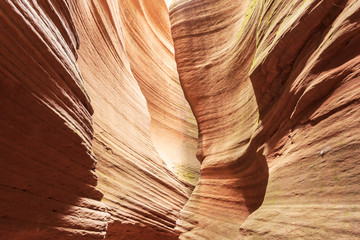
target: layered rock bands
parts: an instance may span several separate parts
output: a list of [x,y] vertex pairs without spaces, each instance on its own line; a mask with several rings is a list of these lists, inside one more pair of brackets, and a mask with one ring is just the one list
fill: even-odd
[[315,0],[301,1],[281,0],[174,0],[168,9],[164,0],[1,0],[0,8],[0,239],[65,239],[164,240],[177,239],[200,240],[255,239],[355,239],[360,238],[360,66],[360,2],[356,0]]
[[197,128],[193,115],[185,99],[178,78],[166,4],[161,1],[41,1],[15,1],[1,1],[1,79],[0,83],[1,119],[0,151],[1,155],[0,233],[1,239],[103,239],[178,239],[174,229],[179,212],[185,203],[196,182],[200,165],[195,156]]
[[[360,3],[354,0],[344,1],[215,1],[176,1],[169,9],[176,56],[181,83],[199,125],[199,141],[197,156],[202,163],[200,180],[186,205],[181,212],[176,228],[183,232],[179,239],[354,239],[359,237],[360,205],[360,167],[360,112],[359,108],[360,80]],[[265,195],[265,199],[260,209],[247,218],[263,201]]]

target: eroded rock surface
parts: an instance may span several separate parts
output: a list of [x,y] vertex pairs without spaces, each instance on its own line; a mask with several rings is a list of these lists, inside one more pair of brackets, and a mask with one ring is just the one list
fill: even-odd
[[[101,239],[105,237],[109,239],[177,239],[178,233],[174,232],[175,222],[197,178],[199,165],[193,153],[192,161],[186,155],[196,148],[196,124],[190,109],[184,98],[177,76],[166,5],[161,1],[146,5],[141,1],[1,1],[1,66],[1,157],[1,238],[12,239]],[[154,147],[162,146],[168,152],[175,145],[180,145],[176,152],[178,159],[174,160],[184,172],[170,170]],[[154,144],[164,131],[166,135],[175,135],[167,141]],[[142,65],[137,59],[138,55],[146,55],[148,67],[141,69]],[[156,107],[161,108],[154,114],[150,111],[155,127],[150,127],[149,108],[155,111]],[[163,18],[148,19],[156,13],[162,14]],[[147,51],[155,46],[157,55]],[[155,27],[160,29],[152,35],[148,35]],[[186,176],[180,181],[174,174]],[[136,31],[141,32],[141,37],[137,40]],[[139,48],[128,50],[126,45]],[[176,120],[165,121],[168,117]],[[142,44],[151,44],[144,48]],[[159,3],[162,8],[155,8]],[[135,20],[141,25],[134,25]]]
[[177,224],[182,233],[179,239],[238,239],[238,225],[262,203],[267,179],[267,166],[269,166],[269,178],[264,205],[242,224],[240,239],[327,239],[351,239],[359,237],[359,190],[360,133],[359,102],[360,6],[358,1],[176,1],[170,8],[170,17],[180,80],[199,125],[199,136],[198,157],[202,162],[200,180],[184,209]]
[[[144,1],[72,1],[70,5],[79,34],[80,46],[78,63],[94,108],[93,120],[95,134],[93,150],[98,159],[97,171],[99,178],[98,188],[105,194],[103,199],[114,222],[110,225],[106,239],[177,239],[177,234],[173,230],[180,210],[187,200],[187,189],[168,168],[156,150],[152,141],[158,132],[150,131],[150,121],[168,126],[168,132],[184,136],[186,129],[191,132],[197,125],[178,125],[162,120],[170,117],[170,110],[178,118],[180,110],[172,108],[180,97],[173,95],[161,88],[168,88],[180,95],[180,87],[175,69],[175,60],[171,50],[169,18],[159,18],[155,23],[149,19],[154,10],[163,15],[168,11],[162,1],[163,8],[157,9],[153,6],[144,5]],[[182,132],[176,133],[174,127],[179,127]],[[190,108],[184,115],[191,116]],[[159,27],[159,32],[155,32],[154,26]],[[156,111],[156,106],[161,109],[154,113],[150,110]],[[156,0],[152,4],[160,4]],[[168,45],[161,45],[164,41]]]
[[91,117],[93,111],[76,62],[76,50],[79,46],[79,39],[66,1],[0,1],[0,41],[1,45],[0,92],[0,221],[0,239],[102,239],[106,233],[107,223],[110,219],[104,204],[100,201],[103,195],[96,187],[97,179],[94,172],[96,160],[91,147],[93,132]]
[[163,1],[120,1],[120,14],[123,25],[126,50],[129,57],[132,72],[139,85],[142,92],[147,100],[147,104],[151,118],[151,136],[155,147],[160,156],[171,170],[176,174],[179,179],[188,185],[190,192],[194,187],[198,179],[200,166],[199,162],[196,158],[197,136],[197,125],[189,105],[185,98],[180,84],[175,62],[173,42],[170,31],[170,22],[167,7]]
[[[255,0],[175,0],[170,7],[171,31],[167,9],[164,0],[37,0],[1,0],[0,5],[0,170],[0,239],[147,239],[151,240],[182,239],[360,239],[360,167],[360,2],[356,0],[291,1]],[[201,177],[197,182],[200,165]]]
[[270,172],[269,182],[264,203],[241,227],[242,239],[356,239],[360,237],[359,225],[360,219],[360,167],[360,113],[359,109],[360,87],[360,1],[315,1],[298,4],[289,1],[279,5],[264,5],[265,18],[271,18],[267,24],[264,19],[259,23],[258,48],[250,75],[257,97],[266,149],[266,154]]
[[182,211],[177,228],[183,232],[182,239],[233,239],[237,237],[239,224],[243,222],[250,212],[259,207],[264,197],[268,174],[267,165],[259,145],[255,140],[251,141],[254,132],[258,124],[257,104],[252,85],[248,75],[256,48],[256,24],[246,24],[246,21],[256,22],[262,12],[249,2],[245,1],[178,1],[173,4],[170,10],[170,15],[177,62],[181,82],[186,96],[193,110],[199,126],[199,142],[197,156],[202,163],[200,180],[186,205]]

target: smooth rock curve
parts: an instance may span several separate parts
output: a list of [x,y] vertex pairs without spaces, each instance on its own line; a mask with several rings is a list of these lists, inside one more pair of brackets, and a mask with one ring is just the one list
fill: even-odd
[[[202,162],[200,180],[189,200],[182,211],[177,226],[183,232],[179,239],[353,239],[359,237],[359,173],[360,149],[359,92],[360,47],[359,42],[360,6],[358,1],[210,1],[187,1],[177,0],[170,8],[170,17],[180,80],[199,125],[198,157]],[[241,222],[261,204],[265,191],[267,166],[269,166],[269,180],[264,204],[242,224],[239,235],[237,231]],[[251,189],[252,194],[246,195],[244,189]],[[264,165],[259,159],[267,160]]]
[[[159,155],[153,143],[154,136],[149,124],[158,116],[153,114],[151,120],[149,110],[155,99],[149,89],[143,86],[155,86],[158,79],[160,83],[176,84],[175,66],[175,60],[170,51],[171,45],[167,46],[161,45],[155,49],[160,53],[164,51],[163,60],[151,59],[158,56],[151,54],[145,44],[157,45],[162,33],[144,36],[138,32],[151,32],[152,29],[144,15],[150,8],[144,9],[144,1],[110,1],[73,1],[69,3],[79,35],[80,44],[78,64],[83,76],[86,88],[92,101],[94,109],[93,121],[95,134],[93,145],[94,152],[98,159],[97,171],[99,179],[98,187],[104,194],[103,201],[106,205],[113,221],[108,230],[106,239],[176,239],[178,234],[174,229],[179,212],[187,200],[187,188],[168,168],[164,161]],[[173,102],[162,102],[162,108],[161,113],[164,119]],[[165,32],[169,20],[161,17],[157,26],[163,23]],[[164,15],[167,11],[165,6],[158,11]],[[163,77],[159,80],[157,70],[162,70]],[[141,56],[146,56],[149,60],[145,63]],[[176,96],[170,96],[170,100],[176,101]],[[161,94],[160,89],[155,89],[156,94]],[[153,3],[160,3],[164,5],[162,1]]]
[[61,1],[0,1],[0,27],[1,31],[0,42],[1,56],[0,79],[0,107],[1,111],[0,124],[0,237],[4,239],[103,239],[106,233],[107,223],[110,219],[104,204],[100,201],[103,195],[96,187],[97,179],[94,171],[96,159],[92,151],[92,143],[93,131],[91,119],[92,110],[76,61],[79,40],[67,2]]

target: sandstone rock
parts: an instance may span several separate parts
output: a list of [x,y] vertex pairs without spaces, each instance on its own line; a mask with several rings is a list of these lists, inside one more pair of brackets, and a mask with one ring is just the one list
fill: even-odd
[[270,25],[261,20],[259,26],[263,33],[258,39],[259,50],[256,55],[250,76],[254,86],[259,106],[270,176],[264,203],[261,208],[248,218],[241,228],[241,239],[356,239],[360,237],[359,225],[360,219],[360,168],[360,114],[359,109],[360,77],[360,3],[356,1],[315,1],[297,5],[289,1],[276,10],[277,6],[265,5],[263,11],[274,15]]
[[356,0],[307,1],[199,0],[82,0],[76,1],[56,0],[2,0],[0,4],[0,172],[0,239],[64,239],[164,240],[181,239],[207,240],[248,239],[360,239],[360,167],[360,2]]
[[78,36],[66,1],[41,1],[37,2],[19,1],[0,1],[1,12],[0,27],[1,31],[0,104],[1,113],[0,124],[0,239],[85,239],[102,239],[105,235],[109,216],[106,212],[105,205],[101,203],[102,193],[96,189],[97,179],[94,171],[96,160],[92,152],[91,141],[93,134],[91,119],[92,109],[89,98],[84,89],[83,82],[76,61],[76,50],[79,46]]
[[267,179],[267,164],[269,167],[269,181],[264,205],[247,219],[241,228],[241,239],[353,239],[359,236],[359,176],[360,147],[359,94],[359,49],[360,6],[357,1],[309,1],[296,3],[292,1],[176,1],[170,9],[170,16],[180,79],[199,125],[199,139],[198,156],[202,163],[202,173],[198,184],[182,212],[177,225],[182,232],[180,239],[237,239],[238,225],[262,203]]
[[[180,210],[187,200],[186,188],[167,167],[165,163],[156,150],[152,141],[162,130],[157,131],[160,126],[168,127],[168,136],[180,136],[179,141],[175,138],[165,146],[171,149],[172,144],[180,143],[186,136],[186,130],[192,131],[196,125],[187,124],[183,118],[191,115],[191,110],[173,108],[175,104],[184,104],[184,100],[177,102],[181,97],[180,86],[176,76],[175,59],[171,52],[169,18],[160,18],[154,23],[150,18],[154,6],[144,5],[144,1],[71,1],[70,6],[79,35],[80,45],[78,63],[94,108],[93,120],[95,135],[93,143],[94,152],[98,159],[97,172],[99,179],[98,187],[104,194],[103,201],[106,205],[113,221],[107,232],[107,239],[176,239],[178,234],[173,231]],[[160,27],[165,25],[152,35],[141,35],[141,32],[148,33],[155,31],[154,27]],[[162,122],[172,116],[178,117],[174,122]],[[160,1],[164,6],[160,12],[164,17],[167,10],[164,3]],[[163,89],[164,85],[172,90],[173,95]],[[159,121],[152,124],[155,131],[150,132],[150,122]],[[182,125],[175,124],[182,121]]]
[[[127,40],[131,43],[130,31],[135,31],[126,22],[141,16],[139,31],[150,31],[143,13],[158,10],[151,6],[137,8],[128,3],[133,11],[133,17],[117,12],[125,7],[114,1],[2,1],[1,6],[2,13],[1,28],[3,33],[1,37],[1,108],[4,115],[1,119],[1,238],[10,239],[102,239],[106,235],[106,239],[177,239],[177,233],[173,230],[178,213],[184,204],[198,173],[199,163],[191,163],[186,156],[195,145],[196,125],[189,107],[185,101],[177,77],[167,12],[164,2],[160,11],[165,18],[158,19],[154,26],[162,26],[158,33],[150,37],[145,35],[138,45],[153,39],[153,44],[158,44],[156,51],[165,53],[148,63],[150,71],[138,74],[138,83],[134,76],[141,66],[136,61],[135,54],[150,54],[144,49],[130,51],[132,58],[128,57],[124,35],[126,28]],[[162,98],[158,115],[154,114],[153,118],[165,126],[168,135],[175,135],[171,144],[184,144],[175,152],[180,155],[176,162],[183,168],[191,167],[192,179],[181,182],[168,168],[157,152],[152,141],[150,129],[150,117],[146,100],[138,84],[155,84],[159,76],[162,84],[172,90],[161,92],[164,87],[151,90],[159,93],[147,93],[148,103],[159,101],[157,94]],[[161,122],[169,116],[174,116],[174,122]],[[164,72],[158,73],[150,69],[155,66]],[[96,157],[99,161],[95,173]]]
[[[183,231],[182,239],[233,239],[237,237],[239,225],[243,222],[249,213],[259,207],[264,197],[268,174],[267,165],[259,145],[254,141],[250,141],[258,123],[257,105],[253,89],[248,74],[256,48],[256,24],[247,24],[243,21],[256,21],[260,16],[260,10],[244,1],[178,1],[173,4],[170,10],[170,15],[176,56],[180,78],[186,96],[193,110],[199,126],[199,141],[197,157],[202,163],[200,180],[186,205],[182,211],[178,224],[178,230]],[[252,7],[253,11],[246,10]]]
[[180,84],[175,61],[173,43],[170,31],[170,25],[167,7],[163,1],[120,1],[120,14],[123,25],[126,50],[129,57],[132,72],[139,85],[142,92],[147,100],[147,104],[151,118],[151,136],[155,147],[160,156],[171,170],[175,173],[180,180],[189,185],[190,191],[194,188],[199,176],[200,162],[196,159],[197,135],[197,125],[189,105],[185,98]]

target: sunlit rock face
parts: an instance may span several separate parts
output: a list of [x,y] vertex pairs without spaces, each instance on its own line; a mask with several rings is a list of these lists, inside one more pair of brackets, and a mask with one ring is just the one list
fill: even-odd
[[356,0],[301,1],[245,0],[70,0],[0,0],[0,172],[0,239],[31,240],[47,239],[74,240],[91,239],[140,240],[313,239],[360,239],[360,99],[360,2]]
[[[178,79],[170,34],[169,21],[165,4],[160,1],[155,1],[151,4],[140,1],[71,1],[70,6],[79,35],[80,46],[78,63],[94,108],[93,120],[95,135],[93,148],[98,160],[97,171],[99,179],[98,187],[104,194],[103,202],[106,204],[114,222],[109,226],[106,239],[176,239],[177,235],[173,230],[180,210],[186,202],[191,186],[187,181],[181,182],[169,169],[164,161],[172,157],[166,153],[173,151],[178,159],[169,159],[178,164],[179,169],[193,166],[186,163],[186,154],[196,147],[196,123],[183,95]],[[199,165],[196,161],[188,175],[195,179]],[[193,160],[197,161],[194,153]]]
[[[348,1],[176,1],[170,9],[170,17],[180,80],[199,125],[199,137],[198,156],[202,163],[199,183],[181,213],[176,227],[182,232],[180,239],[351,239],[359,237],[360,207],[359,203],[360,121],[359,101],[360,91],[359,71],[360,67],[360,2]],[[239,230],[239,224],[261,204],[268,180],[264,204],[244,222]]]
[[178,239],[174,229],[179,212],[185,203],[196,182],[200,165],[195,156],[197,128],[193,115],[183,95],[178,79],[166,5],[160,0],[145,4],[140,1],[1,1],[1,65],[1,139],[1,209],[0,236],[5,239],[104,239]]
[[265,144],[270,176],[265,200],[262,207],[246,220],[241,229],[241,239],[355,239],[360,237],[359,223],[360,219],[360,167],[360,105],[360,1],[312,1],[295,4],[291,0],[278,5],[266,3],[263,7],[264,16],[259,23],[258,31],[258,47],[250,74],[257,99],[263,131],[262,137],[266,140]]
[[253,135],[258,125],[258,111],[256,99],[250,79],[248,75],[256,49],[256,24],[251,24],[260,18],[261,10],[247,1],[178,1],[173,4],[170,13],[171,24],[179,75],[186,96],[192,108],[199,127],[199,138],[197,156],[202,163],[200,180],[186,205],[181,212],[177,228],[183,232],[182,239],[235,239],[238,235],[239,226],[249,214],[261,205],[265,192],[268,175],[267,165],[259,139],[255,139]]
[[146,99],[151,119],[151,136],[155,147],[160,156],[181,181],[188,185],[190,192],[194,187],[198,179],[200,164],[196,158],[197,136],[197,127],[196,122],[189,105],[185,98],[180,84],[175,62],[173,42],[170,31],[170,22],[167,8],[163,1],[120,1],[120,14],[123,25],[123,29],[126,49],[130,62],[132,72],[139,85],[142,92]]

